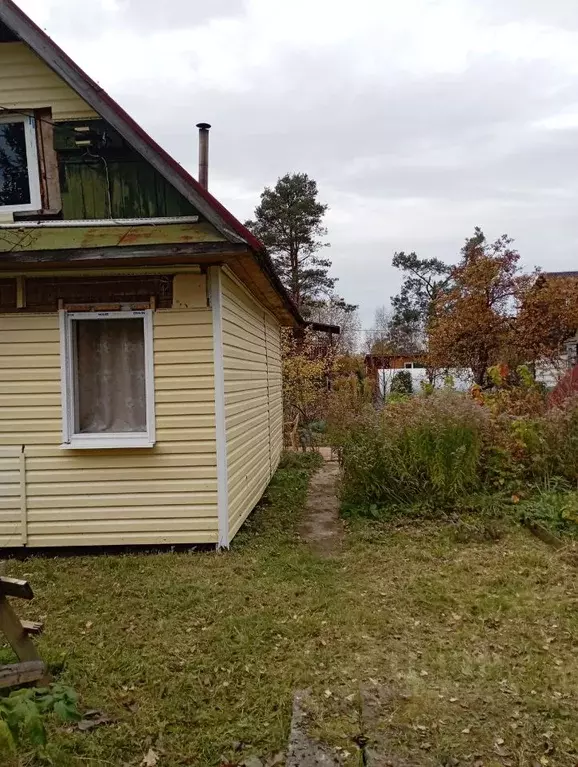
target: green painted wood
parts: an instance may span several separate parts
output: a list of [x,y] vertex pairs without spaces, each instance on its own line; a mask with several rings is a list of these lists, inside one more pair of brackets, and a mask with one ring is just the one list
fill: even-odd
[[[55,128],[55,146],[59,160],[61,190],[64,219],[132,218],[191,215],[198,213],[189,202],[178,192],[151,166],[102,120],[84,121],[58,124]],[[75,141],[87,139],[91,141],[90,147],[78,147]],[[78,127],[87,127],[89,131],[79,132]]]

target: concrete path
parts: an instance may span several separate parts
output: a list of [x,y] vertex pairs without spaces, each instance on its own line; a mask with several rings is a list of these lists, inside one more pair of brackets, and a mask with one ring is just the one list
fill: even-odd
[[300,535],[303,540],[311,544],[312,548],[321,556],[328,557],[338,553],[342,542],[343,530],[339,514],[339,501],[337,495],[337,482],[339,475],[338,461],[326,459],[324,465],[318,470],[311,480],[304,517],[300,529]]
[[308,720],[305,706],[308,696],[308,691],[297,691],[294,696],[292,721],[286,760],[286,767],[339,767],[339,760],[332,755],[326,747],[310,738],[307,734]]

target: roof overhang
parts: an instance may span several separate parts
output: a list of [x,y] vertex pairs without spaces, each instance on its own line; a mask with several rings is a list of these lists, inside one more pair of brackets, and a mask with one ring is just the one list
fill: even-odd
[[311,330],[317,332],[323,332],[332,335],[340,335],[340,326],[325,323],[317,322],[307,322],[307,327]]
[[288,307],[280,293],[272,288],[270,280],[263,265],[259,265],[254,253],[245,243],[219,242],[190,243],[128,244],[122,246],[81,248],[50,250],[15,250],[0,254],[0,275],[31,274],[39,276],[43,273],[65,273],[89,269],[146,269],[152,272],[159,267],[174,267],[176,272],[180,268],[193,266],[226,265],[250,290],[257,300],[275,316],[282,325],[301,325],[304,321]]

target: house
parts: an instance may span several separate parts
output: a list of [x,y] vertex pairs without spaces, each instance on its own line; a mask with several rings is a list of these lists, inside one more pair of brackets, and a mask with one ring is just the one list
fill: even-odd
[[[430,371],[427,366],[427,355],[423,352],[412,352],[408,350],[404,353],[400,352],[396,354],[384,355],[369,354],[365,356],[365,366],[366,374],[371,381],[375,392],[381,396],[385,395],[390,391],[392,382],[397,374],[402,370],[407,370],[411,376],[413,392],[418,392],[423,385],[430,382]],[[434,385],[439,388],[444,385],[447,378],[451,378],[453,388],[459,391],[467,391],[473,384],[471,372],[457,368],[450,368],[444,371],[439,371],[434,377]]]
[[201,183],[197,182],[160,147],[11,1],[0,0],[0,488],[0,547],[97,546],[115,544],[213,544],[226,548],[261,496],[277,466],[282,447],[280,326],[302,327],[303,320],[283,288],[261,244],[206,190],[209,125],[200,124]]
[[394,376],[402,370],[410,370],[412,377],[412,382],[417,378],[417,384],[426,378],[425,354],[417,352],[408,351],[404,353],[388,354],[366,354],[364,360],[366,376],[370,379],[375,392],[384,395],[389,389]]

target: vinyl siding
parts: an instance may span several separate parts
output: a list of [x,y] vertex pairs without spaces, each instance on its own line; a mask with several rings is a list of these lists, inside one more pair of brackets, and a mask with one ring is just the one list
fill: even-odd
[[0,105],[13,110],[51,107],[53,120],[82,119],[96,116],[94,110],[87,104],[23,42],[0,43]]
[[263,494],[278,463],[282,445],[281,379],[280,354],[280,331],[278,323],[269,313],[229,276],[224,273],[222,281],[224,376],[225,380],[225,418],[227,454],[229,521],[229,537],[233,537]]
[[[0,546],[20,545],[18,538],[23,532],[19,467],[24,463],[27,525],[25,531],[28,546],[188,543],[217,542],[216,453],[215,445],[212,322],[210,310],[172,310],[154,312],[155,391],[157,443],[152,450],[125,449],[70,451],[61,449],[60,352],[58,315],[0,315],[0,482],[3,491],[0,502]],[[18,457],[24,447],[25,463]],[[16,527],[16,541],[11,527]]]
[[280,326],[272,316],[266,313],[266,331],[268,366],[269,427],[271,463],[276,469],[283,447],[283,412],[282,389],[282,374]]
[[22,525],[21,520],[21,487],[20,483],[21,471],[21,448],[0,448],[0,540],[2,547],[20,545]]

